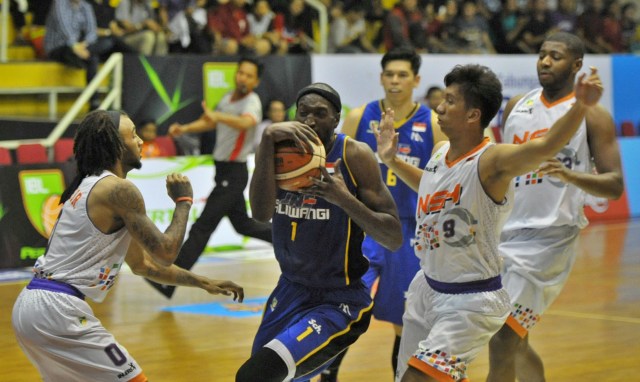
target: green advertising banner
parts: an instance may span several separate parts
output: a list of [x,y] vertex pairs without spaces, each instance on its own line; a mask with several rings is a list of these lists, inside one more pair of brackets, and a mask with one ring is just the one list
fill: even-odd
[[0,268],[10,268],[31,266],[37,257],[44,254],[49,236],[50,236],[60,212],[59,199],[67,184],[72,180],[76,172],[75,163],[65,162],[66,163],[0,166],[0,193],[2,209],[0,216]]
[[[233,88],[238,57],[225,57],[202,55],[143,56],[128,54],[124,58],[122,100],[123,109],[137,122],[147,120],[154,120],[158,123],[160,135],[166,134],[169,126],[175,122],[184,124],[197,119],[202,113],[201,100],[205,100],[208,106],[216,106],[223,94]],[[262,74],[260,84],[255,90],[264,106],[272,99],[282,99],[288,107],[294,104],[298,90],[311,83],[311,57],[307,55],[299,55],[283,56],[274,55],[261,58],[265,68]],[[201,152],[209,153],[210,149]]]
[[61,208],[59,204],[60,196],[65,188],[64,177],[62,171],[58,169],[44,169],[40,170],[24,170],[19,172],[18,176],[24,209],[31,224],[43,237],[48,238],[52,231]]
[[203,66],[203,86],[204,98],[207,106],[214,109],[218,103],[227,92],[234,88],[235,82],[235,75],[237,68],[237,63],[231,63],[207,62]]

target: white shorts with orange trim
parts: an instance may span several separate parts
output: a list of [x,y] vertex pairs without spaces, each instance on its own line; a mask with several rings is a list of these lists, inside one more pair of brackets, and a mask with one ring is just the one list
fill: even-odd
[[500,253],[504,260],[503,284],[509,295],[511,300],[512,312],[506,323],[520,336],[524,338],[530,329],[538,323],[541,316],[557,298],[565,285],[576,258],[576,243],[581,229],[575,226],[562,226],[539,229],[525,229],[503,232],[499,249]]
[[409,365],[440,381],[463,381],[466,377],[466,367],[488,343],[490,339],[503,325],[509,314],[510,308],[508,295],[503,288],[496,291],[458,294],[447,294],[434,291],[427,282],[423,272],[419,271],[414,278],[409,288],[406,308],[403,318],[403,329],[398,361],[396,380],[399,382]]
[[67,294],[37,289],[30,290],[25,288],[18,297],[13,308],[12,322],[18,343],[31,362],[36,366],[44,381],[123,381],[146,382],[146,378],[138,364],[104,327],[94,315],[89,305],[82,299]]

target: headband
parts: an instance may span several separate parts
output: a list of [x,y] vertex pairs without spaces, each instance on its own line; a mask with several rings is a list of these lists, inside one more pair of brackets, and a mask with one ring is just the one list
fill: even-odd
[[117,131],[119,128],[121,113],[118,111],[106,111],[106,112],[114,126]]
[[296,103],[296,107],[298,104],[300,99],[304,96],[308,94],[316,94],[324,98],[330,102],[335,108],[337,113],[341,113],[341,101],[339,95],[331,91],[316,86],[319,85],[329,86],[325,84],[317,83],[319,84],[312,84],[300,90],[297,96]]

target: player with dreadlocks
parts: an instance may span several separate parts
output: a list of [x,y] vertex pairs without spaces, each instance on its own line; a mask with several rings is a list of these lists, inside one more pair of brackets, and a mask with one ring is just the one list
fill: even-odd
[[125,177],[130,170],[141,167],[140,150],[142,143],[130,118],[123,112],[98,110],[88,114],[80,124],[74,140],[74,150],[79,173],[62,197],[63,207],[44,254],[34,264],[34,277],[18,297],[14,306],[12,320],[18,343],[42,376],[50,380],[96,380],[147,381],[139,365],[103,326],[85,300],[85,296],[97,302],[101,302],[113,284],[125,260],[134,273],[167,284],[199,287],[213,294],[232,295],[241,302],[243,298],[243,288],[229,281],[208,279],[172,265],[183,240],[192,199],[192,189],[189,180],[181,174],[170,174],[166,180],[168,195],[176,204],[172,222],[163,234],[147,216],[141,192]]

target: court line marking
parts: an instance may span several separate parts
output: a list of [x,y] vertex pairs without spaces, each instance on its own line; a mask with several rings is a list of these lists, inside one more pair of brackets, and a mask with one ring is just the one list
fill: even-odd
[[625,323],[640,324],[640,318],[627,317],[619,316],[612,316],[599,314],[585,313],[566,311],[558,310],[554,310],[546,313],[546,314],[560,316],[578,318],[592,319],[596,320],[607,321],[623,322]]

